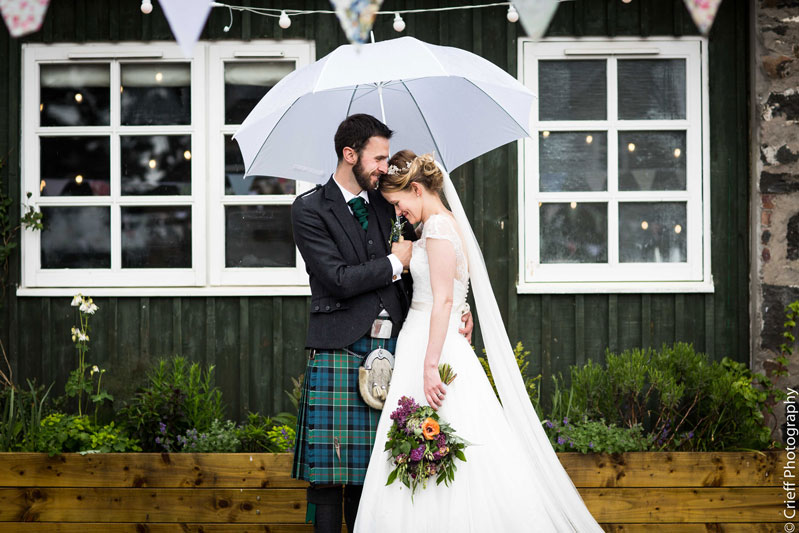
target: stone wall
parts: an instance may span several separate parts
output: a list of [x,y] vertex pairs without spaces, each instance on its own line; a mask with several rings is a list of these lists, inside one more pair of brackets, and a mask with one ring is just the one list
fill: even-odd
[[[779,354],[779,347],[783,340],[786,305],[799,298],[799,0],[757,0],[753,6],[752,67],[752,140],[754,149],[752,160],[753,183],[751,204],[753,261],[751,274],[752,308],[752,369],[759,372],[774,366],[769,363]],[[787,378],[780,379],[780,387],[799,387],[799,350],[795,346]]]

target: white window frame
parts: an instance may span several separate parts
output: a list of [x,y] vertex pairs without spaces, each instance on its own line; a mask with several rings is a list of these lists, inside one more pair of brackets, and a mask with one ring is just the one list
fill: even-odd
[[[22,262],[21,283],[16,290],[19,296],[63,296],[81,292],[97,296],[164,296],[309,295],[308,277],[301,257],[295,246],[296,266],[291,268],[250,268],[229,269],[224,267],[224,204],[260,205],[279,204],[290,205],[296,195],[235,197],[224,195],[224,134],[233,134],[236,128],[224,123],[224,93],[224,61],[241,59],[251,61],[261,59],[295,61],[298,68],[311,63],[315,54],[315,43],[304,41],[261,41],[244,42],[198,42],[192,58],[186,58],[176,43],[23,44],[22,67],[21,191],[33,193],[28,203],[37,207],[110,205],[111,269],[41,269],[40,232],[27,230],[22,233],[21,258]],[[191,64],[191,124],[179,126],[120,126],[120,99],[112,92],[109,126],[39,127],[39,64],[67,62],[111,63],[111,91],[120,91],[120,64],[137,61],[146,63],[174,61]],[[173,268],[121,269],[121,205],[190,205],[192,215],[192,268]],[[190,134],[192,138],[191,153],[191,194],[183,196],[120,196],[120,135],[141,134]],[[100,135],[110,137],[110,197],[75,197],[43,196],[39,194],[40,168],[39,135],[51,136]],[[297,182],[297,195],[313,186],[307,183]]]
[[[519,39],[519,80],[537,95],[538,91],[537,61],[543,59],[607,59],[607,120],[539,121],[537,99],[531,112],[531,137],[520,141],[518,146],[519,257],[518,293],[671,293],[714,292],[710,264],[710,189],[707,39],[696,37],[673,38],[552,38],[537,42],[530,39]],[[674,201],[687,202],[687,263],[618,263],[618,201],[662,202]],[[617,120],[617,59],[680,58],[686,60],[686,120]],[[542,264],[540,260],[539,233],[539,202],[605,202],[608,206],[608,263]],[[539,192],[538,179],[539,131],[607,131],[608,189],[603,192]],[[687,174],[685,191],[618,191],[618,168],[617,159],[618,131],[645,130],[667,130],[686,129]],[[694,229],[701,228],[701,235]]]

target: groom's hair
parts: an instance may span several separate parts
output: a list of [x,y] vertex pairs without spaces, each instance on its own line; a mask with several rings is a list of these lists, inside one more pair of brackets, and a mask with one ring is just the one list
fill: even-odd
[[346,146],[351,148],[360,155],[361,151],[368,142],[370,138],[375,136],[390,139],[394,132],[386,126],[386,125],[371,115],[365,114],[355,114],[346,118],[339,126],[334,137],[335,150],[339,163],[343,157],[343,150]]

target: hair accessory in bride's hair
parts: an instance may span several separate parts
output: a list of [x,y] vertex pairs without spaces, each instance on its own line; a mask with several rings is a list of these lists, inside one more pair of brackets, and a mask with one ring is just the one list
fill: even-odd
[[392,165],[389,166],[387,172],[388,175],[393,175],[398,174],[400,170],[397,166],[392,164]]

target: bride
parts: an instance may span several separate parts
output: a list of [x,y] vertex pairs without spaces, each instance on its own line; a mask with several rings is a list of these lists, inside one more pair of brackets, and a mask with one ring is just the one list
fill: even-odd
[[[483,259],[451,180],[430,155],[418,156],[407,150],[396,153],[389,162],[389,173],[381,178],[379,188],[384,197],[411,223],[422,222],[418,240],[414,242],[410,270],[414,282],[413,301],[396,346],[395,363],[390,389],[381,415],[354,529],[360,533],[409,532],[601,532],[554,452],[527,396],[490,284]],[[430,405],[469,445],[465,451],[467,462],[456,461],[458,469],[450,486],[431,482],[411,499],[411,491],[398,482],[385,486],[391,468],[390,453],[383,450],[392,421],[389,417],[401,396],[412,396],[420,405]],[[477,358],[467,340],[458,331],[471,279],[488,359],[502,403],[498,401]],[[458,376],[448,387],[439,380],[438,364],[449,363]],[[453,212],[447,210],[440,197],[442,190]]]

